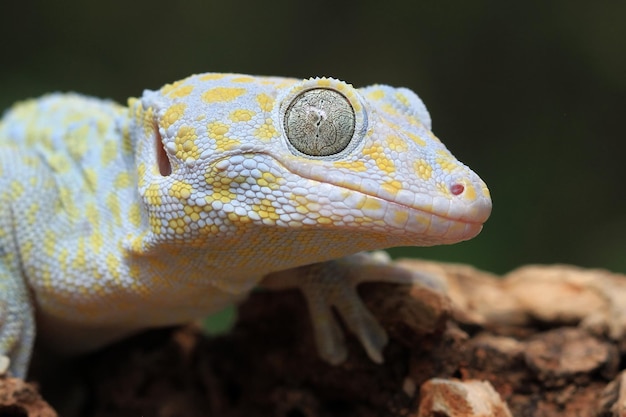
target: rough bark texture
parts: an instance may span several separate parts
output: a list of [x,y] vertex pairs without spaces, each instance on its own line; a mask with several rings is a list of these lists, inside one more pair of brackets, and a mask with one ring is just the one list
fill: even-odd
[[[371,363],[355,340],[348,338],[350,354],[347,362],[335,368],[320,361],[315,353],[309,321],[302,297],[295,291],[254,293],[240,308],[237,326],[227,335],[209,339],[195,326],[149,332],[90,356],[68,361],[38,355],[33,376],[41,384],[44,397],[53,403],[61,416],[209,416],[232,417],[278,416],[282,417],[387,416],[445,417],[450,416],[626,416],[626,375],[622,361],[626,347],[626,276],[568,266],[525,266],[501,278],[466,266],[407,260],[396,265],[430,274],[430,285],[399,286],[384,284],[364,284],[360,290],[369,307],[387,329],[391,340],[382,366]],[[56,415],[36,394],[37,387],[11,378],[0,379],[0,415],[23,416]]]

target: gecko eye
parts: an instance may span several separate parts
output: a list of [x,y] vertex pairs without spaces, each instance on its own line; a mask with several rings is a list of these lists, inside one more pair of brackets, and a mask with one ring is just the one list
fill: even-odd
[[347,98],[337,91],[326,88],[314,88],[303,92],[295,96],[285,111],[284,122],[284,129],[288,140],[296,150],[306,155],[318,157],[334,155],[346,149],[354,136],[356,122],[355,111]]

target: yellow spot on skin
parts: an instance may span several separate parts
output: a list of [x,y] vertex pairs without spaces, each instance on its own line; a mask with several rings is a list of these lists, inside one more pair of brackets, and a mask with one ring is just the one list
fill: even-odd
[[395,135],[391,135],[387,137],[387,139],[388,147],[392,150],[396,151],[397,152],[404,152],[408,150],[408,146],[406,142],[401,138]]
[[97,231],[90,235],[90,240],[91,250],[96,253],[100,252],[103,246],[104,242],[104,238],[102,233]]
[[296,212],[300,213],[301,214],[305,214],[309,213],[309,209],[304,205],[306,203],[304,203],[298,199],[295,200],[299,203],[301,204],[299,205],[297,205],[296,208]]
[[127,100],[127,107],[135,112],[135,116],[136,116],[139,109],[135,108],[135,105],[140,103],[140,101],[135,97],[129,97]]
[[182,218],[172,218],[168,223],[169,227],[178,235],[184,235],[185,233],[185,229],[184,229],[186,225],[184,219]]
[[364,162],[360,160],[355,160],[357,161],[337,161],[333,162],[333,165],[338,168],[345,168],[355,172],[364,172],[368,169],[367,168]]
[[277,180],[276,176],[269,172],[264,172],[262,175],[263,179],[264,179],[269,183],[275,183]]
[[99,225],[99,220],[100,218],[99,213],[100,213],[98,209],[95,205],[94,203],[88,203],[85,209],[84,215],[94,229],[97,229]]
[[113,253],[109,253],[106,259],[107,270],[116,281],[120,279],[120,261],[117,256]]
[[153,108],[149,107],[147,110],[143,111],[141,106],[138,106],[138,110],[141,116],[140,117],[142,128],[143,126],[144,136],[148,137],[152,136],[154,128],[154,119]]
[[35,222],[40,208],[39,204],[35,203],[34,203],[26,210],[25,217],[26,220],[29,225],[34,225]]
[[151,215],[149,219],[151,230],[154,234],[161,234],[162,232],[162,227],[161,220],[153,215]]
[[226,102],[231,101],[242,95],[246,92],[245,88],[219,87],[217,87],[212,89],[208,90],[202,94],[202,100],[207,103]]
[[278,135],[278,133],[274,126],[271,118],[268,118],[263,125],[260,126],[254,133],[256,137],[262,140],[268,141]]
[[442,195],[448,196],[450,195],[450,191],[448,186],[444,183],[438,182],[436,185],[436,186]]
[[249,216],[245,215],[239,216],[237,217],[237,221],[233,220],[229,214],[229,219],[235,223],[239,223],[239,227],[245,226],[247,224],[251,223],[252,221]]
[[231,113],[229,117],[233,122],[245,122],[250,121],[255,114],[253,111],[245,109],[238,109],[231,112]]
[[133,237],[133,236],[129,234],[126,239],[129,239],[129,245],[131,252],[136,253],[145,253],[145,249],[144,244],[146,238],[147,232],[144,232],[137,236]]
[[140,208],[138,204],[137,203],[133,203],[129,208],[128,217],[132,225],[136,227],[139,227],[141,223],[141,219]]
[[193,206],[185,205],[183,211],[184,209],[185,214],[188,216],[191,221],[196,222],[201,218],[199,214],[201,212],[205,209],[204,208],[199,206]]
[[448,172],[448,173],[453,171],[458,168],[458,164],[452,160],[448,157],[444,157],[446,158],[437,158],[436,160],[437,164],[439,164],[443,171]]
[[120,189],[130,187],[132,184],[132,179],[130,174],[126,172],[121,172],[115,179],[114,184],[115,188]]
[[407,132],[407,134],[411,140],[412,140],[417,144],[420,146],[425,146],[426,144],[425,140],[414,134],[409,132]]
[[25,190],[23,185],[21,182],[17,181],[12,181],[10,187],[10,193],[13,199],[16,199],[22,196]]
[[472,201],[475,200],[477,196],[475,188],[470,184],[464,184],[464,189],[465,187],[464,194],[463,193],[464,197],[465,198]]
[[218,80],[223,78],[226,74],[214,73],[210,73],[212,74],[206,74],[198,78],[202,81]]
[[423,180],[427,180],[431,178],[433,170],[431,165],[427,161],[423,159],[419,159],[414,162],[413,166],[414,170],[419,177]]
[[381,89],[375,89],[377,90],[373,90],[368,93],[367,97],[372,100],[380,100],[384,98],[385,94],[385,92]]
[[[41,272],[41,277],[44,287],[50,289],[54,288],[53,284],[52,283],[52,278],[50,270],[50,269],[46,264]],[[50,293],[54,293],[54,291],[50,291]]]
[[104,238],[100,230],[100,212],[94,203],[90,203],[85,207],[84,214],[91,226],[92,233],[88,236],[90,247],[90,251],[97,253],[101,250],[104,244]]
[[429,130],[427,133],[430,138],[435,141],[441,143],[440,139],[431,132]]
[[406,96],[399,92],[396,92],[395,96],[398,101],[404,106],[408,108],[410,105],[409,101]]
[[61,268],[65,273],[67,270],[68,263],[67,262],[69,254],[69,252],[67,248],[62,248],[59,253],[58,256],[59,261]]
[[68,132],[65,139],[67,144],[67,148],[70,155],[73,160],[80,161],[84,156],[90,145],[90,141],[87,140],[90,129],[90,125],[84,124],[77,128],[69,131]]
[[242,83],[249,83],[254,81],[254,78],[249,76],[240,76],[242,77],[237,77],[232,79],[231,81],[233,82]]
[[106,204],[114,221],[116,225],[120,226],[122,221],[121,220],[121,213],[119,201],[117,195],[114,193],[109,193],[106,200]]
[[383,207],[380,201],[374,198],[369,197],[367,198],[366,198],[362,207],[362,209],[369,210],[379,210]]
[[262,111],[268,112],[272,111],[272,110],[274,106],[274,99],[268,95],[263,93],[257,95],[256,99]]
[[[260,186],[265,187],[269,187],[269,188],[274,190],[279,188],[279,183],[277,178],[272,173],[266,172],[262,174],[262,178],[257,179],[257,184]],[[239,182],[245,182],[245,179],[241,179],[244,180]]]
[[60,153],[52,153],[48,156],[47,161],[52,170],[58,173],[65,173],[69,171],[71,164],[68,158],[64,155]]
[[183,82],[185,80],[180,80],[173,83],[164,85],[160,90],[163,95],[165,95],[169,93],[180,86]]
[[[168,108],[160,120],[160,124],[163,128],[168,129],[172,125],[178,121],[183,115],[186,109],[186,104],[182,103],[178,103],[173,105]],[[153,130],[152,123],[152,118],[150,118],[151,122],[150,123],[150,129]]]
[[169,190],[169,195],[174,197],[180,200],[186,200],[190,197],[193,190],[191,185],[182,181],[174,181]]
[[145,181],[146,175],[145,177],[146,171],[146,166],[143,162],[138,165],[137,169],[138,179],[138,186],[142,189],[145,185]]
[[195,86],[187,85],[177,88],[168,94],[170,98],[182,98],[187,96],[193,91],[194,87]]
[[381,188],[388,192],[389,193],[395,195],[398,191],[402,189],[402,184],[401,182],[396,180],[392,180],[392,181],[385,182],[381,184]]
[[217,225],[213,224],[207,224],[203,229],[202,227],[201,232],[207,235],[219,235],[219,228]]
[[253,204],[252,207],[253,211],[257,213],[261,219],[264,219],[273,221],[277,220],[280,216],[276,212],[276,208],[273,206],[271,201],[267,199],[263,199],[259,204]]
[[120,147],[124,155],[131,155],[133,152],[133,146],[130,135],[130,130],[129,125],[130,124],[126,123],[125,124],[121,126],[121,132],[122,136],[121,145]]
[[408,221],[408,216],[409,216],[408,212],[404,211],[398,211],[394,213],[394,220],[396,224],[403,225]]
[[50,231],[49,230],[44,233],[43,240],[44,238],[43,247],[44,252],[47,257],[51,258],[56,255],[55,254],[56,244],[57,240],[55,234]]
[[397,109],[390,104],[388,103],[386,103],[381,105],[381,109],[386,113],[393,116],[399,116],[400,113],[399,113]]
[[[22,260],[26,262],[24,263],[30,263],[28,262],[32,254],[32,253],[34,246],[34,242],[30,241],[25,241],[21,248],[21,254]],[[0,230],[0,237],[4,237],[4,233]],[[8,265],[9,263],[9,259],[5,258],[7,262]],[[5,255],[8,257],[9,254]]]
[[75,253],[74,259],[72,263],[72,268],[75,270],[84,270],[86,266],[86,253],[85,242],[83,237],[78,239],[77,247]]
[[162,203],[160,192],[159,185],[155,183],[149,185],[145,192],[144,197],[149,205],[154,207],[156,206],[160,206]]
[[184,161],[188,159],[195,160],[199,157],[200,153],[196,144],[195,143],[197,136],[196,132],[194,128],[190,126],[181,126],[174,140],[176,148],[176,157]]
[[210,212],[213,208],[209,205],[214,201],[220,201],[223,203],[228,203],[236,198],[236,194],[230,191],[232,182],[242,182],[225,176],[216,175],[214,171],[208,170],[204,176],[207,184],[212,187],[213,193],[209,196],[204,197],[207,204],[203,209]]
[[87,188],[88,189],[94,192],[98,189],[97,185],[98,175],[97,170],[92,167],[93,168],[85,168],[83,172],[84,172],[84,175]]
[[229,150],[240,144],[240,140],[226,136],[230,128],[227,124],[217,121],[216,122],[212,122],[207,125],[207,130],[208,137],[214,139],[216,143],[216,150],[221,151]]
[[362,149],[364,156],[370,157],[376,164],[379,169],[389,174],[395,172],[395,166],[392,160],[387,157],[384,153],[384,148],[380,145],[373,145],[370,147]]
[[68,216],[71,219],[75,218],[78,214],[78,210],[75,204],[73,192],[67,187],[60,186],[58,190],[59,192],[59,200],[56,202],[55,211],[57,213],[64,211]]

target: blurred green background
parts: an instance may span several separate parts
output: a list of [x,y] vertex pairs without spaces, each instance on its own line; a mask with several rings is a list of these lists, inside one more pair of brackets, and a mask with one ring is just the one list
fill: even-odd
[[433,129],[459,159],[474,168],[489,185],[494,201],[494,212],[480,237],[455,246],[395,250],[395,254],[469,263],[499,273],[525,263],[565,262],[626,272],[626,171],[624,164],[626,96],[626,2],[584,2],[560,0],[530,0],[515,2],[489,0],[457,1],[240,1],[124,1],[90,2],[73,0],[60,2],[40,1],[5,2],[0,13],[0,109],[17,100],[56,90],[72,90],[121,101],[193,73],[211,71],[306,77],[320,75],[337,77],[358,86],[379,83],[410,87],[423,98],[433,117]]

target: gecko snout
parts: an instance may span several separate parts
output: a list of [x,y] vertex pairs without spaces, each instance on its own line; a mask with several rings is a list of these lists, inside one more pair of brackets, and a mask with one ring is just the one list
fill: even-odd
[[451,207],[450,215],[475,223],[484,223],[491,214],[492,204],[488,188],[484,182],[477,176],[471,176],[468,178],[455,178],[449,183],[448,188],[450,195],[453,200],[459,200],[459,204],[453,204]]

